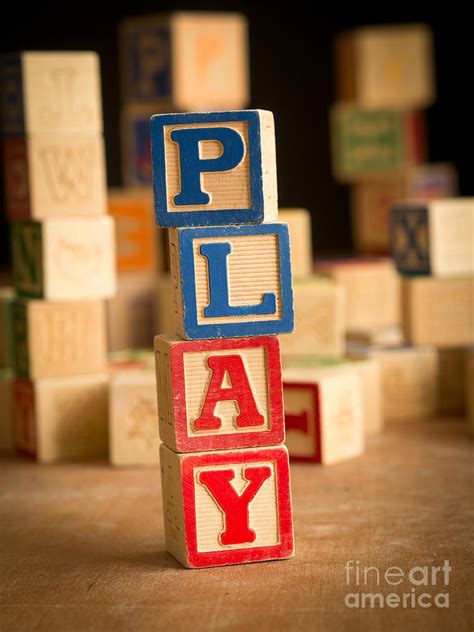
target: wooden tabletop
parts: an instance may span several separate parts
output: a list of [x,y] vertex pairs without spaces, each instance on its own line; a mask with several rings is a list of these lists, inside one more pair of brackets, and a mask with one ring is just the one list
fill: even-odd
[[[164,550],[159,473],[158,469],[115,469],[100,463],[44,466],[6,457],[0,463],[1,604],[0,629],[4,632],[29,630],[37,632],[100,630],[123,631],[174,630],[359,630],[363,632],[473,630],[472,562],[474,445],[461,420],[444,419],[390,426],[382,435],[371,440],[364,457],[331,467],[292,465],[292,480],[297,553],[293,560],[201,570],[185,570]],[[347,608],[345,601],[356,603],[354,593],[368,593],[422,595],[425,604],[439,593],[449,593],[449,608],[427,607],[377,607]],[[449,560],[449,586],[444,585],[443,570],[437,574],[437,585],[415,587],[407,576],[414,566],[440,566]],[[392,566],[399,567],[406,577],[400,585],[390,586],[382,575]],[[356,585],[357,560],[359,569],[371,566],[377,569],[368,572],[368,586]],[[425,571],[414,569],[411,576],[419,583]]]

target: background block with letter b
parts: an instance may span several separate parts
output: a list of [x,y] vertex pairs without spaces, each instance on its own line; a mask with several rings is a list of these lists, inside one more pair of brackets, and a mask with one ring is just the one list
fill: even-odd
[[258,223],[275,220],[278,212],[277,202],[276,159],[273,113],[267,111],[251,110],[213,113],[194,113],[154,115],[151,120],[152,164],[156,223],[164,227],[175,227]]

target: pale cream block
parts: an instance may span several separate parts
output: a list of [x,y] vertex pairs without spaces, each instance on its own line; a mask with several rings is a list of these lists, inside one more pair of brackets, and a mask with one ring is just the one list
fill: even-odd
[[[14,404],[13,411],[16,447],[34,454],[37,460],[43,463],[64,460],[103,457],[107,455],[107,425],[108,411],[107,394],[109,377],[107,373],[34,380],[17,379],[15,383],[13,396]],[[29,427],[28,434],[25,438],[25,428]]]
[[181,111],[240,109],[246,106],[249,99],[247,24],[246,18],[239,13],[177,12],[167,15],[155,15],[127,19],[122,23],[121,34],[122,90],[124,101],[154,101],[167,100],[175,105],[173,111]]
[[355,258],[331,261],[320,261],[316,263],[315,270],[320,273],[329,275],[342,285],[346,292],[346,325],[347,331],[376,328],[400,324],[401,315],[400,281],[391,259],[365,258]]
[[111,376],[109,391],[109,432],[110,460],[112,464],[119,466],[146,465],[159,465],[159,438],[157,404],[155,372],[151,370],[123,370]]
[[433,40],[431,30],[424,24],[389,26],[366,26],[342,35],[337,42],[336,54],[338,77],[338,97],[343,100],[350,100],[367,107],[425,107],[433,103],[435,96]]
[[474,276],[469,277],[441,279],[428,277],[407,278],[403,280],[403,306],[405,335],[408,342],[415,345],[432,345],[443,348],[466,346],[474,344]]
[[439,396],[440,412],[445,414],[460,415],[464,414],[466,397],[465,386],[465,377],[467,357],[467,350],[463,348],[447,348],[438,350],[439,360]]
[[291,334],[280,336],[281,351],[282,355],[305,355],[342,356],[345,350],[346,306],[345,290],[343,286],[323,277],[313,277],[294,280],[293,288],[295,319],[295,331]]
[[115,296],[107,301],[108,342],[109,350],[113,351],[123,349],[137,347],[152,347],[155,333],[154,319],[156,312],[156,298],[155,294],[156,278],[155,273],[141,273],[121,275],[117,277],[117,290]]
[[66,133],[89,132],[102,132],[102,115],[99,58],[97,53],[89,51],[74,52],[44,51],[42,52],[24,52],[4,63],[2,72],[6,87],[7,114],[5,123],[8,132],[25,135],[56,132]]
[[38,223],[22,222],[14,224],[12,236],[13,258],[15,286],[19,294],[52,300],[73,300],[107,298],[115,294],[116,288],[114,220],[108,216],[91,218],[51,218]]
[[0,453],[8,453],[13,451],[12,420],[12,389],[14,374],[12,370],[8,369],[0,369]]
[[156,281],[156,294],[155,317],[155,332],[160,335],[163,334],[170,334],[175,333],[176,328],[175,324],[174,301],[174,289],[170,273],[164,273],[157,276]]
[[437,200],[429,203],[428,210],[429,253],[431,268],[431,275],[439,277],[449,277],[465,275],[474,275],[474,198],[458,198],[454,199]]
[[40,378],[97,373],[105,371],[107,366],[107,350],[105,305],[103,301],[96,300],[92,301],[57,302],[38,300],[16,300],[14,306],[15,366],[16,372],[23,377]]
[[304,277],[312,274],[313,262],[312,238],[311,216],[308,210],[300,208],[280,208],[278,214],[278,221],[289,224],[291,260],[293,278]]
[[[361,379],[357,372],[335,367],[329,370],[305,368],[284,369],[283,380],[286,426],[286,444],[291,458],[311,460],[325,464],[331,464],[346,460],[360,455],[364,449],[363,401]],[[298,427],[291,425],[290,415],[298,416],[306,412],[305,419],[306,423]]]
[[432,416],[438,411],[439,361],[437,350],[430,347],[408,347],[400,347],[386,348],[354,347],[349,352],[352,358],[374,358],[380,365],[382,380],[383,404],[384,418],[386,422],[392,422]]

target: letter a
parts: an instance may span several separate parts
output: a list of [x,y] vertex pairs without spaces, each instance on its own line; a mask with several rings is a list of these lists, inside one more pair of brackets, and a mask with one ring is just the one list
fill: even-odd
[[236,477],[233,469],[221,470],[205,470],[199,473],[199,482],[206,487],[208,491],[223,511],[225,520],[225,528],[220,534],[221,545],[235,545],[255,542],[256,536],[255,531],[249,527],[249,505],[266,480],[271,477],[271,469],[267,466],[246,467],[243,473],[248,484],[240,496],[230,482]]
[[[212,373],[205,399],[200,415],[194,422],[194,430],[212,430],[219,429],[222,424],[221,419],[214,414],[217,401],[234,401],[238,404],[239,413],[236,418],[237,427],[259,426],[265,423],[264,417],[258,410],[241,356],[236,354],[208,357],[208,365]],[[231,379],[232,387],[224,387],[223,382],[226,372]]]

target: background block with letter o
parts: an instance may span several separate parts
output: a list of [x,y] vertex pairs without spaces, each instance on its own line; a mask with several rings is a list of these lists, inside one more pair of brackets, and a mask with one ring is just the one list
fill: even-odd
[[294,545],[288,455],[285,446],[185,454],[175,453],[162,444],[160,448],[160,456],[165,532],[167,550],[187,568],[205,567],[288,558],[294,554]]
[[170,251],[175,300],[175,309],[177,333],[187,339],[201,339],[284,334],[293,332],[294,326],[293,298],[288,226],[281,223],[253,226],[236,226],[174,229],[170,231]]
[[284,428],[280,352],[278,339],[274,337],[196,341],[184,341],[175,336],[156,336],[155,343],[160,438],[172,449],[181,452],[252,447],[281,444],[284,439]]
[[277,202],[276,157],[273,113],[261,110],[174,114],[156,114],[151,120],[152,164],[156,223],[164,227],[197,226],[260,223],[276,220],[278,211]]

